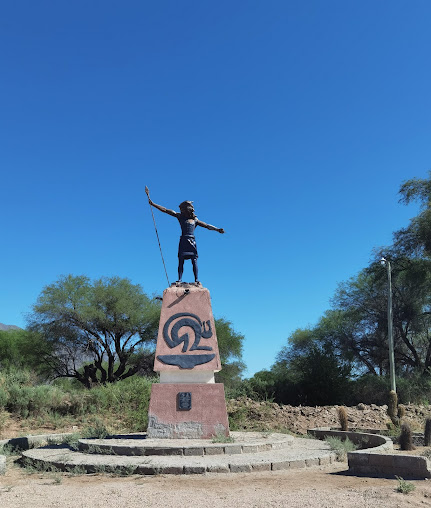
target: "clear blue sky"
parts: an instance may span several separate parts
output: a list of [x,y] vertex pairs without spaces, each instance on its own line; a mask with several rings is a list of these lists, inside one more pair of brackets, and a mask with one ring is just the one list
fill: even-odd
[[[391,243],[391,232],[405,225],[418,209],[398,204],[397,192],[402,180],[426,176],[431,166],[431,4],[428,0],[282,1],[115,1],[17,0],[0,5],[0,165],[1,177],[0,322],[25,326],[25,317],[43,287],[64,274],[128,277],[150,294],[159,294],[167,286],[144,188],[148,184],[153,200],[175,210],[182,200],[194,200],[198,218],[227,230],[225,235],[197,229],[201,281],[211,292],[215,316],[231,319],[236,330],[245,335],[244,356],[249,375],[271,365],[292,330],[314,324],[327,308],[338,283],[356,274],[368,263],[373,247]],[[176,278],[179,226],[174,218],[155,212],[171,282]],[[190,262],[186,263],[185,280],[192,280]]]

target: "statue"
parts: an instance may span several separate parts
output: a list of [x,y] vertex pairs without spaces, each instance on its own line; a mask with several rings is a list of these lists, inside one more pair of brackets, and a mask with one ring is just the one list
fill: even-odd
[[192,201],[183,201],[179,206],[180,211],[179,213],[152,202],[146,187],[146,191],[150,205],[167,214],[177,218],[180,224],[182,233],[180,238],[178,252],[179,263],[178,266],[178,282],[182,281],[183,270],[184,266],[184,260],[191,259],[195,281],[199,285],[197,260],[198,256],[197,248],[194,233],[196,227],[200,226],[210,230],[217,231],[223,235],[224,231],[222,228],[217,228],[198,219],[195,214],[194,206]]

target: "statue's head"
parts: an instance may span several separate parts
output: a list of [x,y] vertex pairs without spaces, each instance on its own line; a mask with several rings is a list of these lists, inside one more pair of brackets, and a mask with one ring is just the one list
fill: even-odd
[[192,201],[183,201],[179,206],[181,214],[188,218],[196,218],[193,203]]

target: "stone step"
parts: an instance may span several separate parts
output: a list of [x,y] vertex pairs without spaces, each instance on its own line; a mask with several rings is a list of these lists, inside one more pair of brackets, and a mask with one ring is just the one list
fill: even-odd
[[335,454],[326,442],[312,439],[295,438],[290,446],[282,448],[250,453],[227,454],[211,455],[205,454],[201,456],[191,455],[161,455],[137,456],[85,453],[71,450],[68,446],[52,446],[28,450],[22,453],[24,463],[42,469],[55,468],[64,471],[69,471],[77,473],[102,473],[154,475],[155,474],[190,474],[246,472],[265,471],[326,465],[336,460]]
[[183,456],[228,455],[251,453],[257,453],[284,448],[292,445],[294,440],[291,435],[275,433],[249,432],[230,432],[233,442],[226,443],[200,439],[155,439],[147,438],[145,434],[134,434],[122,436],[115,436],[105,439],[79,439],[79,450],[86,453],[121,455],[134,456],[170,455]]

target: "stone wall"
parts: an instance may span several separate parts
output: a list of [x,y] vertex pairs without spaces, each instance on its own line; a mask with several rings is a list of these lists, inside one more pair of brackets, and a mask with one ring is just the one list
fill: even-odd
[[390,477],[399,476],[405,479],[418,479],[431,478],[431,463],[427,458],[420,456],[390,453],[393,448],[393,444],[389,437],[376,434],[347,431],[330,430],[329,428],[318,428],[309,430],[309,433],[320,439],[324,439],[329,436],[338,437],[342,439],[349,439],[361,448],[356,451],[347,453],[349,473],[361,476],[384,477]]

